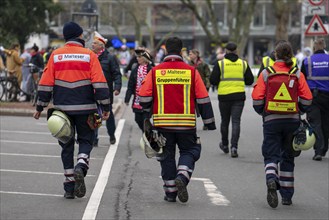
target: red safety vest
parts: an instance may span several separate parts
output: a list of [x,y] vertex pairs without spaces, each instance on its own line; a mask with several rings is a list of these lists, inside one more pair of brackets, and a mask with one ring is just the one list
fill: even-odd
[[265,111],[269,113],[287,114],[298,113],[298,81],[300,72],[298,68],[294,67],[287,72],[276,72],[272,67],[268,67],[264,73],[264,80],[266,84],[266,90]]

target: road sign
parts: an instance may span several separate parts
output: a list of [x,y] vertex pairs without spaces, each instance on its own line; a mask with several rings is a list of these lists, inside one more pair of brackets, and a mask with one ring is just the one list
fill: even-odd
[[316,6],[321,5],[323,2],[323,0],[309,0],[310,4]]
[[307,9],[307,13],[308,15],[312,15],[319,14],[317,15],[323,14],[324,16],[325,12],[325,6],[309,6]]
[[308,36],[315,36],[324,35],[328,35],[328,33],[323,24],[321,19],[320,18],[317,14],[315,14],[309,24],[305,32],[305,35]]

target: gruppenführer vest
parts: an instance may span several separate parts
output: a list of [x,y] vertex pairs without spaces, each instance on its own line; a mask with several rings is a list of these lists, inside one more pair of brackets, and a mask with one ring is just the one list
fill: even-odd
[[[159,69],[156,67],[152,69],[153,73],[153,79],[157,98],[154,100],[153,111],[153,121],[155,127],[173,127],[178,126],[195,127],[196,123],[195,115],[194,88],[194,83],[195,72],[194,68],[187,69],[187,68],[182,69],[177,65],[167,69]],[[171,96],[174,98],[169,98]]]

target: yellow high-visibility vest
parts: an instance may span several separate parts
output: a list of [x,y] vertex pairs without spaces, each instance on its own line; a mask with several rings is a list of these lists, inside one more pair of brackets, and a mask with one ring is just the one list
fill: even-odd
[[239,59],[235,62],[233,62],[228,59],[224,59],[219,61],[218,61],[221,72],[221,78],[218,87],[218,95],[224,95],[241,92],[244,92],[245,90],[244,74],[246,70],[247,66],[247,62],[241,59]]

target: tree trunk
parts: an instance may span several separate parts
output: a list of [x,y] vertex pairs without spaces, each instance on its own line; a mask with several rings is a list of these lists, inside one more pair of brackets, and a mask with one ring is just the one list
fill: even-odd
[[272,0],[272,3],[275,10],[276,24],[275,37],[276,35],[276,41],[281,40],[288,40],[288,29],[287,29],[289,21],[290,7],[290,2],[288,2],[285,0]]

